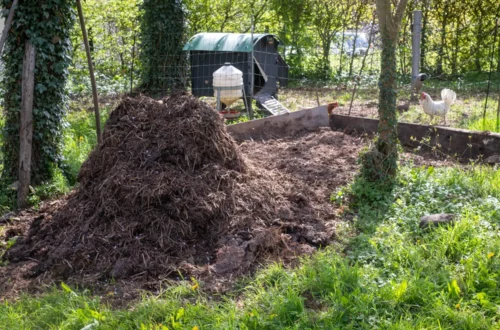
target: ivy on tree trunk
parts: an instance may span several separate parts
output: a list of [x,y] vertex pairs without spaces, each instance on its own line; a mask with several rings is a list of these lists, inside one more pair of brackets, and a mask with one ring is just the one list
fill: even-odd
[[382,41],[381,72],[378,85],[379,87],[379,103],[378,110],[379,116],[378,135],[374,144],[370,150],[362,155],[362,174],[367,180],[383,183],[391,183],[397,172],[398,151],[397,122],[396,104],[397,88],[396,79],[397,75],[396,70],[396,54],[397,40],[399,33],[402,19],[406,6],[408,0],[400,0],[396,7],[395,13],[392,14],[391,0],[377,0],[377,12],[379,20]]
[[187,81],[187,63],[185,54],[182,49],[186,40],[185,27],[185,14],[183,9],[179,0],[144,0],[142,5],[141,28],[141,50],[140,57],[142,68],[142,87],[143,91],[154,96],[163,96],[169,93],[186,89]]
[[[5,125],[2,132],[4,141],[3,147],[4,161],[3,179],[15,181],[18,177],[19,159],[19,128],[21,101],[21,78],[25,41],[29,38],[36,49],[35,84],[33,114],[32,179],[35,184],[52,177],[53,171],[60,163],[61,157],[60,148],[62,136],[62,125],[67,106],[67,96],[65,90],[65,86],[68,75],[68,68],[71,62],[69,54],[71,46],[69,39],[69,34],[74,22],[73,2],[68,0],[46,0],[41,3],[37,0],[21,0],[18,5],[3,53],[4,71],[2,82],[4,97]],[[12,5],[12,0],[1,0],[4,18],[8,16],[8,11]]]

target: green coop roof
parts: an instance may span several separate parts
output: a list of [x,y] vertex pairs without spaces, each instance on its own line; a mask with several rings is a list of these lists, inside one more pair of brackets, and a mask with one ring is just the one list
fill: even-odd
[[[183,48],[184,51],[217,51],[240,52],[251,52],[252,49],[251,34],[216,33],[199,33],[192,37]],[[253,34],[254,44],[262,38],[270,36],[276,39],[275,35],[269,34]]]

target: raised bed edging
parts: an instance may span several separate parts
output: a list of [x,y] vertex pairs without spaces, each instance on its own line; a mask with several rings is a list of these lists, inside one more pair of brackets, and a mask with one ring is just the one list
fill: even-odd
[[[406,123],[398,123],[398,137],[401,143],[406,146],[413,147],[421,146],[425,149],[430,149],[437,146],[439,150],[449,155],[456,156],[461,159],[476,159],[479,157],[487,158],[491,156],[500,154],[500,134],[488,132],[480,132],[454,128]],[[330,128],[337,130],[342,130],[350,133],[354,131],[361,133],[373,134],[377,132],[378,120],[369,118],[357,117],[332,114],[330,117]]]
[[[326,105],[314,108],[301,110],[289,113],[226,126],[228,131],[236,140],[261,139],[285,136],[299,130],[314,130],[321,127],[330,127],[335,130],[341,130],[348,133],[354,132],[372,134],[377,133],[378,119],[333,114],[329,117]],[[405,123],[398,123],[398,136],[401,143],[406,146],[415,148],[420,146],[424,149],[430,149],[436,146],[444,153],[466,160],[481,157],[485,159],[491,156],[500,155],[500,134],[487,132],[479,132],[453,128]]]
[[329,118],[326,106],[321,106],[314,108],[301,110],[285,114],[273,116],[227,126],[227,131],[237,140],[261,139],[285,136],[299,130],[314,130],[320,127],[329,127]]

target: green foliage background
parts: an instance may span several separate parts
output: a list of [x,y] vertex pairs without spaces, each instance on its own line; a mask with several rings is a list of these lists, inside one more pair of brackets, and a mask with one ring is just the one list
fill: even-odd
[[[135,85],[139,84],[141,59],[148,76],[174,76],[179,74],[168,67],[181,64],[175,62],[173,58],[166,59],[160,48],[166,51],[168,47],[168,40],[182,44],[191,36],[200,32],[222,32],[249,33],[253,18],[257,34],[267,31],[278,35],[286,47],[286,60],[289,65],[292,83],[301,83],[303,79],[315,81],[349,81],[355,73],[356,61],[341,48],[340,54],[333,56],[327,52],[331,47],[342,43],[342,32],[356,30],[366,32],[375,12],[374,2],[363,0],[252,0],[246,1],[224,0],[185,0],[181,1],[131,0],[86,0],[83,4],[86,17],[94,42],[93,56],[101,93],[129,91],[131,75]],[[469,72],[486,72],[492,70],[500,73],[500,36],[494,41],[495,19],[498,15],[500,7],[495,0],[470,0],[452,4],[447,0],[425,0],[417,3],[409,2],[404,16],[397,50],[396,72],[400,76],[408,78],[411,71],[411,32],[412,14],[414,10],[423,10],[422,49],[421,69],[436,78],[459,77]],[[73,95],[89,94],[90,90],[86,69],[85,55],[78,26],[72,33],[71,39],[74,51],[70,89]],[[369,58],[363,77],[364,81],[375,81],[380,71],[378,53]],[[140,54],[149,52],[167,62],[158,67],[155,63],[148,64]],[[133,60],[134,34],[138,37],[136,41],[136,56]],[[143,33],[141,39],[141,17],[150,22],[142,27]],[[375,45],[380,46],[380,36],[377,30]],[[153,9],[152,16],[148,17],[147,8]],[[180,26],[181,16],[185,21],[185,26]],[[142,76],[143,80],[148,84],[150,78]],[[153,67],[161,72],[150,71]],[[494,60],[490,67],[490,60],[493,56]],[[169,15],[173,11],[173,20]],[[379,22],[375,22],[376,31]]]
[[[139,68],[138,56],[133,57],[134,37],[136,37],[136,55],[139,51],[138,42],[138,33],[140,29],[139,17],[139,6],[142,0],[84,0],[82,4],[87,28],[91,45],[92,58],[94,63],[99,94],[106,94],[122,92],[130,89],[130,70],[133,62],[135,68]],[[71,97],[80,97],[91,93],[87,60],[81,30],[77,20],[70,36],[72,47],[72,63],[69,69],[71,73],[68,87]],[[134,71],[133,79],[135,84],[139,75],[137,70]]]

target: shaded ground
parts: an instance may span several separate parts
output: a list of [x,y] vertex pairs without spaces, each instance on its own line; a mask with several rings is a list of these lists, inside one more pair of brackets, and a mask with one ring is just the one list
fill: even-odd
[[[289,137],[264,141],[245,141],[239,146],[248,166],[256,170],[254,174],[265,177],[267,183],[273,183],[275,187],[262,185],[263,189],[279,190],[282,196],[287,196],[288,202],[277,208],[277,217],[259,229],[265,228],[261,235],[250,230],[223,235],[217,244],[219,248],[215,254],[208,253],[206,264],[190,258],[177,264],[179,271],[186,277],[193,276],[203,281],[208,291],[221,292],[229,289],[239,276],[252,273],[260,264],[278,260],[292,266],[299,256],[310,253],[334,240],[336,224],[343,220],[338,209],[330,200],[331,193],[351,180],[357,169],[356,160],[360,149],[366,144],[362,136],[353,136],[323,128],[313,132],[299,132]],[[140,290],[158,291],[162,284],[181,279],[176,274],[171,272],[156,277],[134,276],[116,280],[102,279],[90,273],[84,273],[63,278],[65,282],[91,288],[94,292],[119,304],[130,300],[138,296]],[[35,259],[29,259],[0,267],[0,298],[14,298],[22,291],[36,292],[62,279],[45,272],[34,277],[30,273],[40,262]],[[8,220],[6,228],[0,232],[0,239],[4,241],[15,236],[26,235],[28,229],[43,221],[50,221],[52,216],[66,206],[67,199],[43,204],[39,211],[26,211]],[[404,158],[413,159],[416,165],[432,164],[437,166],[448,164],[444,161],[434,160],[428,156],[415,156],[405,153]],[[217,265],[221,267],[226,267],[230,270],[226,272],[213,271]],[[252,259],[248,261],[248,252],[260,252],[251,255]],[[232,267],[236,264],[242,267]],[[246,261],[250,262],[243,267]]]

